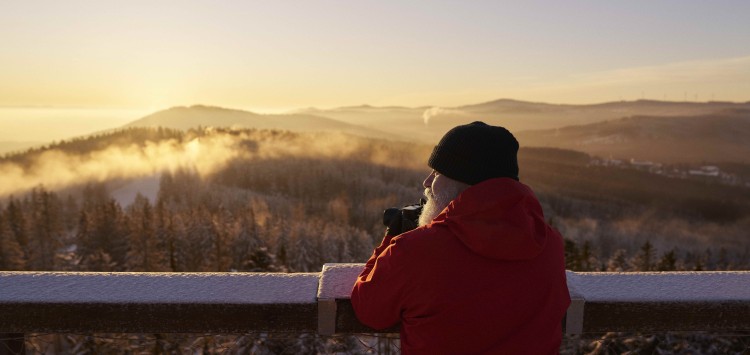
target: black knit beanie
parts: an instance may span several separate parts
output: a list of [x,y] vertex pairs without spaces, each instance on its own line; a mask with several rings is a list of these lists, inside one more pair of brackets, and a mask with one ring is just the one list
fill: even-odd
[[446,133],[434,149],[428,161],[428,166],[440,173],[452,179],[472,185],[491,178],[506,177],[518,180],[518,172],[517,153],[519,145],[516,139],[507,129],[497,126],[491,126],[478,121],[473,123],[455,127]]

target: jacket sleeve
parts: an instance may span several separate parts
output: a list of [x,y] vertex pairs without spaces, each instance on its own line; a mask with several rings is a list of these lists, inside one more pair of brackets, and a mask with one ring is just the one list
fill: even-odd
[[386,236],[381,244],[375,251],[367,263],[363,271],[359,276],[352,290],[351,301],[356,315],[360,322],[375,329],[384,329],[397,324],[400,320],[402,310],[405,303],[408,291],[406,287],[408,279],[406,272],[404,260],[404,248],[397,237],[394,241],[392,236]]

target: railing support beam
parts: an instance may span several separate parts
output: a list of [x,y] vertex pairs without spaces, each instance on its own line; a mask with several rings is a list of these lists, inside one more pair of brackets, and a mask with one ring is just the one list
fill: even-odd
[[25,335],[22,333],[0,333],[0,355],[12,355],[25,354]]

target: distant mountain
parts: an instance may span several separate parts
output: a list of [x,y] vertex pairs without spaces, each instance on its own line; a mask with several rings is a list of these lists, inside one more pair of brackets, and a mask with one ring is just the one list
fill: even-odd
[[386,138],[392,135],[379,131],[325,117],[308,114],[258,114],[247,111],[200,105],[196,105],[188,107],[180,106],[157,112],[125,125],[124,127],[162,127],[185,130],[191,128],[202,126],[268,129],[275,129],[299,132],[328,131],[337,131],[369,137],[378,138]]
[[[702,103],[643,100],[615,102],[587,105],[554,104],[501,99],[478,104],[454,107],[378,107],[366,105],[324,109],[308,108],[285,114],[262,115],[246,111],[206,106],[175,107],[146,116],[125,126],[166,127],[180,129],[205,126],[291,130],[298,132],[323,131],[338,131],[373,138],[384,138],[434,144],[452,127],[478,120],[505,127],[518,134],[530,145],[568,148],[598,155],[652,159],[667,161],[696,161],[721,157],[734,161],[744,159],[739,152],[745,152],[742,141],[727,141],[721,135],[705,138],[704,124],[727,130],[733,124],[744,125],[743,119],[750,110],[750,103],[712,102]],[[689,141],[709,141],[715,148],[695,152],[689,159],[673,155],[674,149],[666,149],[661,144],[690,145]],[[666,139],[652,139],[654,134]],[[612,130],[620,133],[603,134]]]
[[714,102],[703,103],[691,102],[674,102],[646,100],[613,102],[587,105],[554,104],[522,101],[509,99],[501,99],[483,103],[454,107],[376,107],[365,105],[324,110],[316,109],[306,109],[298,112],[332,118],[352,124],[356,124],[433,144],[448,130],[457,125],[479,120],[490,124],[503,126],[514,132],[529,130],[547,129],[575,125],[582,125],[633,116],[684,116],[707,115],[728,110],[750,109],[750,103]]
[[750,109],[731,109],[708,115],[664,117],[654,116],[637,116],[584,125],[571,126],[555,129],[523,131],[515,134],[523,146],[555,147],[575,150],[598,156],[629,159],[648,160],[666,163],[695,162],[750,162]]
[[691,115],[714,112],[722,110],[741,108],[750,108],[750,103],[716,102],[683,102],[648,100],[624,101],[577,105],[569,104],[553,104],[537,102],[531,102],[508,99],[500,99],[492,101],[473,105],[460,106],[455,109],[478,113],[497,113],[501,112],[510,113],[538,113],[561,112],[591,112],[610,113],[616,115],[649,115],[662,116]]
[[[424,143],[428,142],[434,144],[433,140],[438,133],[433,132],[434,130],[424,124],[423,114],[431,107],[419,107],[413,108],[396,106],[378,107],[366,105],[326,109],[308,108],[295,111],[300,114],[307,114],[326,117],[351,124],[357,125],[371,129],[391,133],[391,138],[406,137],[410,140],[416,140]],[[440,131],[440,135],[445,132]]]
[[[674,102],[647,100],[612,102],[598,104],[578,105],[538,103],[504,99],[479,104],[464,106],[455,108],[453,117],[449,114],[444,118],[446,125],[452,125],[454,121],[464,121],[481,119],[488,123],[504,126],[512,131],[555,128],[573,125],[581,125],[634,116],[687,116],[706,115],[733,109],[750,109],[750,103],[712,102],[705,103],[689,102]],[[438,115],[436,123],[441,119]],[[461,120],[461,115],[466,116]]]

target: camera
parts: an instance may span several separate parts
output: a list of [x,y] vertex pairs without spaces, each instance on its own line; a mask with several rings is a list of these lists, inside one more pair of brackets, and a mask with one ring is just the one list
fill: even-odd
[[418,220],[423,208],[423,206],[426,201],[423,198],[418,204],[408,205],[401,208],[397,208],[395,207],[384,210],[383,217],[383,224],[388,227],[387,235],[396,235],[415,229],[418,225]]

